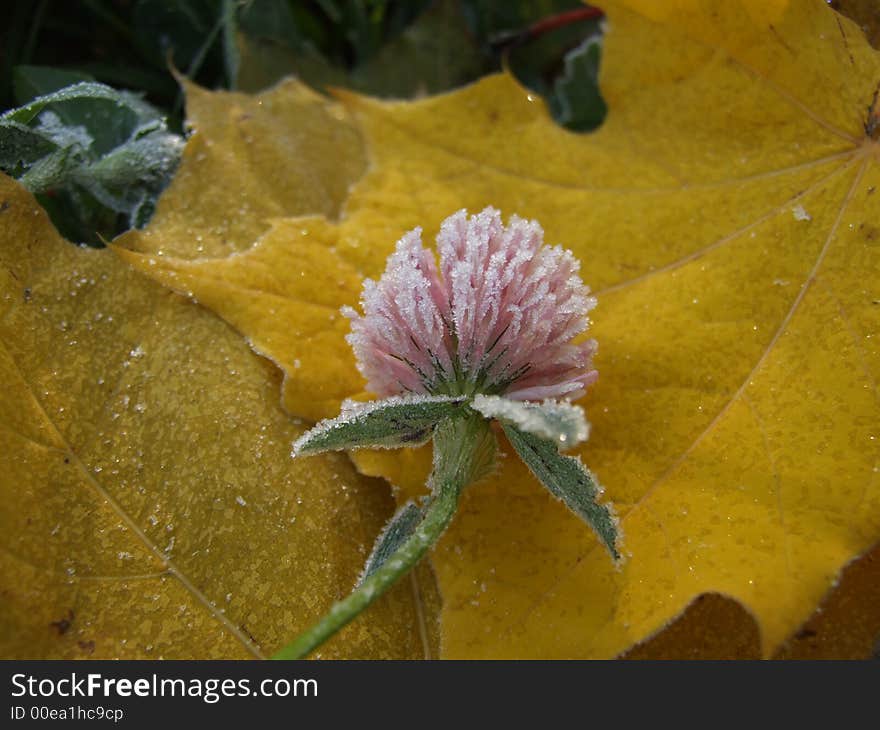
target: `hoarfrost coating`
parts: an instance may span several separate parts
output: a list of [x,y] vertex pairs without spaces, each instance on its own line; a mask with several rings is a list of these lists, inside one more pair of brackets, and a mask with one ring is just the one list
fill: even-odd
[[348,339],[369,389],[381,397],[405,393],[448,395],[501,394],[516,401],[580,397],[597,376],[592,364],[596,341],[571,342],[589,327],[588,312],[597,304],[578,275],[579,264],[572,254],[559,246],[545,246],[540,224],[512,216],[504,227],[499,211],[489,207],[472,217],[463,209],[444,220],[437,238],[439,269],[433,254],[422,246],[420,227],[402,236],[379,281],[365,280],[361,303],[363,315],[346,306],[342,312],[353,321]]

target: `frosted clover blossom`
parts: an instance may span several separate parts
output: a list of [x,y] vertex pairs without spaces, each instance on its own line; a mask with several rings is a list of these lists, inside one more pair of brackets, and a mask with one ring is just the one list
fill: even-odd
[[348,307],[342,311],[351,321],[350,343],[369,390],[381,398],[368,403],[346,402],[339,417],[321,422],[294,443],[293,456],[343,449],[416,446],[433,439],[433,466],[427,498],[401,506],[378,538],[354,591],[314,626],[277,654],[277,658],[302,658],[367,606],[423,557],[451,521],[463,489],[493,467],[497,441],[489,423],[496,420],[514,450],[543,485],[589,525],[616,561],[620,559],[618,522],[609,506],[598,502],[602,489],[578,459],[559,452],[586,440],[589,430],[582,408],[572,404],[598,376],[592,364],[596,341],[582,338],[589,325],[588,312],[597,304],[578,275],[579,263],[567,249],[544,245],[540,224],[513,216],[505,227],[498,211],[490,207],[471,217],[462,209],[445,220],[436,239],[439,267],[433,253],[422,245],[419,227],[402,236],[379,281],[365,280],[361,302],[363,315]]
[[489,208],[470,218],[463,209],[443,221],[438,237],[439,271],[432,253],[421,245],[421,229],[412,230],[399,241],[379,282],[366,280],[362,297],[363,317],[348,307],[343,311],[352,321],[352,331],[348,338],[370,390],[380,396],[413,393],[457,395],[502,394],[513,400],[534,400],[544,398],[579,397],[596,376],[591,360],[596,341],[572,344],[571,339],[588,329],[587,314],[596,304],[577,274],[578,263],[568,250],[543,245],[543,231],[536,222],[513,217],[505,228],[497,211]]

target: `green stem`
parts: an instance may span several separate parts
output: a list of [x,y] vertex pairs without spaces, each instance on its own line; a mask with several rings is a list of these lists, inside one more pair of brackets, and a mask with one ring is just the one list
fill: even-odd
[[408,572],[438,540],[455,514],[461,492],[467,484],[482,475],[494,455],[494,439],[486,421],[481,417],[471,414],[449,419],[438,425],[434,438],[434,465],[431,480],[433,498],[422,521],[414,531],[388,559],[346,598],[334,604],[324,616],[296,639],[276,653],[271,659],[302,659],[356,617]]
[[272,659],[302,659],[356,617],[417,563],[428,549],[435,543],[451,520],[458,502],[458,492],[452,489],[444,489],[432,503],[423,521],[408,540],[392,555],[386,563],[371,575],[345,599],[336,603],[320,620],[291,643],[275,654]]
[[[196,76],[215,41],[218,35],[222,30],[227,19],[226,14],[226,5],[222,6],[218,17],[202,44],[197,51],[185,73],[187,78],[194,81]],[[172,116],[176,116],[180,112],[183,105],[183,87],[180,85],[172,111]],[[173,57],[169,55],[168,60],[170,65],[173,65]]]
[[240,64],[240,58],[237,45],[237,2],[233,0],[224,0],[221,16],[223,25],[223,45],[225,69],[227,80],[227,85],[230,90],[235,90],[237,86]]

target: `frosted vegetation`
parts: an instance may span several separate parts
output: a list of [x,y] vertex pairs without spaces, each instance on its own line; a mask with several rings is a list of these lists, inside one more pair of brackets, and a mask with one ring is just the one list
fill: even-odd
[[52,197],[69,196],[75,208],[84,216],[97,205],[124,217],[126,226],[137,227],[148,221],[158,195],[177,166],[184,144],[183,138],[169,131],[165,120],[158,111],[134,94],[117,91],[105,85],[91,82],[81,82],[37,98],[0,116],[0,168],[17,179],[34,194]]

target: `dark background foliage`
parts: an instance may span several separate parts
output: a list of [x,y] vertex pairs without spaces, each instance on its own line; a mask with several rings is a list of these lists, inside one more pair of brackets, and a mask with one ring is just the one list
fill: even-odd
[[[14,71],[18,66],[47,66],[119,88],[144,92],[151,103],[179,120],[181,100],[177,83],[170,72],[170,65],[206,87],[255,91],[287,75],[297,75],[312,86],[342,85],[380,96],[408,97],[441,91],[464,84],[509,63],[511,70],[538,92],[553,95],[553,83],[564,71],[566,54],[599,31],[596,18],[564,18],[529,38],[528,28],[566,12],[586,9],[578,0],[513,0],[506,2],[483,0],[228,0],[14,0],[6,5],[5,51],[0,70],[0,107],[6,109],[26,102],[31,90]],[[583,109],[583,115],[594,121],[574,125],[589,129],[602,119],[603,109]]]
[[[556,121],[577,133],[595,129],[606,114],[597,81],[601,47],[600,12],[574,0],[316,0],[15,0],[7,3],[0,82],[0,109],[11,110],[0,119],[0,168],[19,179],[36,194],[61,232],[73,241],[99,245],[105,239],[148,220],[158,195],[174,171],[175,134],[183,135],[183,100],[175,71],[206,87],[256,92],[292,75],[319,90],[338,85],[381,97],[412,98],[453,88],[505,67],[545,99]],[[92,87],[80,87],[76,100],[37,102],[34,113],[23,113],[19,108],[78,82],[95,82],[142,97],[154,110],[132,116],[130,98],[120,94],[117,108]],[[141,154],[152,143],[164,156]],[[108,126],[115,131],[115,146],[106,144]]]

